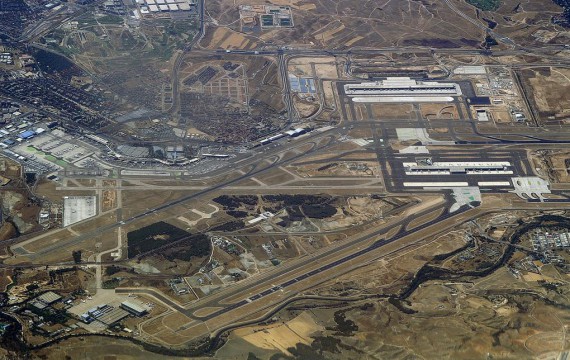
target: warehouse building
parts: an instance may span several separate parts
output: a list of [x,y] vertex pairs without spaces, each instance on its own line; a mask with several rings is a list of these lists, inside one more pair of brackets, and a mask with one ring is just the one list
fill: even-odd
[[97,320],[108,326],[114,325],[115,324],[125,318],[129,316],[128,312],[120,308],[107,307],[109,308],[105,308],[101,315],[97,318]]
[[120,307],[130,313],[137,316],[143,316],[148,313],[148,310],[142,306],[136,303],[127,300],[121,303]]
[[90,323],[96,320],[102,323],[107,326],[113,325],[125,318],[129,316],[129,312],[128,312],[121,308],[116,308],[106,304],[103,304],[90,309],[85,313],[80,316],[81,320],[86,323]]
[[36,300],[42,301],[44,303],[48,305],[50,305],[62,299],[62,297],[52,291],[49,291],[37,297]]
[[49,291],[37,297],[29,303],[31,304],[31,305],[40,310],[45,309],[45,308],[62,299],[61,296],[51,291]]

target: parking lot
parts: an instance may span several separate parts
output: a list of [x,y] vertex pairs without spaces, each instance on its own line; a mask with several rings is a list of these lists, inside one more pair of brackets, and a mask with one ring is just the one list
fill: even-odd
[[95,216],[97,212],[97,198],[94,196],[64,196],[64,213],[63,226],[65,227],[91,217]]

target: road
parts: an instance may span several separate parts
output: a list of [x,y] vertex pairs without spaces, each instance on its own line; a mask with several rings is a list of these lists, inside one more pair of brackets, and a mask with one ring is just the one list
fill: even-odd
[[291,91],[288,73],[288,60],[284,53],[283,49],[279,49],[277,53],[278,65],[279,73],[281,78],[282,86],[282,94],[288,116],[288,121],[284,128],[289,128],[295,120],[295,110],[293,104],[291,96]]
[[193,38],[191,42],[178,52],[172,70],[172,80],[171,84],[172,88],[172,105],[167,111],[172,114],[178,112],[180,99],[179,94],[179,85],[180,81],[179,76],[179,71],[181,66],[184,61],[185,55],[192,50],[193,46],[199,43],[205,34],[205,0],[198,0],[197,3],[199,14],[198,18],[199,24],[199,30],[197,36]]
[[514,47],[516,46],[516,43],[508,37],[501,35],[496,32],[492,30],[487,26],[477,20],[472,18],[459,10],[451,0],[443,0],[449,8],[464,19],[466,20],[480,29],[484,32],[488,34],[498,41],[509,46]]

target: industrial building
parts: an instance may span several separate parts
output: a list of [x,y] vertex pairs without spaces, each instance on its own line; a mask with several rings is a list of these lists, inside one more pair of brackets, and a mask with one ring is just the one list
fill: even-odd
[[26,140],[31,138],[37,134],[33,131],[30,130],[26,131],[25,131],[18,135],[19,138]]
[[289,79],[291,91],[298,93],[307,94],[315,94],[316,90],[315,83],[313,78],[303,77],[299,77],[293,74],[289,74]]
[[31,304],[31,305],[40,310],[41,310],[62,299],[63,298],[59,295],[51,291],[49,291],[37,297],[29,303]]
[[137,316],[142,316],[148,313],[148,310],[142,306],[136,303],[127,300],[121,303],[120,307],[130,313]]
[[191,0],[137,0],[137,2],[140,6],[140,13],[144,15],[144,14],[157,13],[168,13],[187,12],[192,10],[192,7],[195,7],[196,3]]
[[344,85],[345,94],[352,97],[354,102],[448,102],[453,101],[453,97],[461,96],[462,92],[459,84],[453,83],[427,82],[419,81],[406,77],[389,77],[384,80],[373,82],[366,82],[357,84],[353,83]]
[[48,305],[50,305],[62,299],[62,297],[52,291],[49,291],[37,297],[36,300],[38,300],[43,302]]
[[287,27],[294,27],[293,23],[292,10],[290,6],[270,5],[240,5],[239,8],[240,17],[244,30],[251,31],[255,27],[260,26],[262,30],[266,28]]
[[102,323],[107,326],[113,325],[125,318],[129,316],[128,312],[121,308],[116,308],[105,304],[93,308],[89,310],[85,313],[80,316],[81,320],[86,323],[90,323],[96,320]]
[[292,137],[297,137],[304,134],[308,133],[311,129],[309,128],[295,128],[297,129],[292,129],[287,131],[284,133],[279,133],[273,136],[260,140],[259,144],[261,145],[265,145],[277,140],[278,140],[287,136]]

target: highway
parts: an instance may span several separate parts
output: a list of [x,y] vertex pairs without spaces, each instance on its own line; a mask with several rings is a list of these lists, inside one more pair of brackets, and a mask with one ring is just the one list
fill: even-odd
[[285,55],[283,50],[281,48],[278,52],[278,63],[279,73],[281,78],[282,84],[282,94],[288,116],[288,120],[286,125],[282,128],[289,128],[295,119],[295,111],[292,100],[291,95],[291,91],[288,73],[288,60]]
[[171,83],[172,89],[172,102],[171,106],[167,111],[171,113],[177,113],[179,110],[179,103],[180,99],[179,92],[179,75],[178,75],[180,68],[184,61],[186,54],[192,50],[193,46],[199,43],[205,34],[205,23],[204,19],[205,15],[205,7],[204,0],[198,0],[197,5],[199,8],[199,30],[197,36],[193,38],[191,42],[185,45],[183,49],[178,52],[175,62],[172,69],[172,79]]
[[487,26],[476,20],[467,15],[458,9],[452,1],[448,0],[443,0],[449,8],[457,14],[483,31],[485,33],[490,35],[499,42],[503,43],[509,46],[514,47],[516,46],[516,43],[508,37],[501,35],[496,32],[492,30]]

